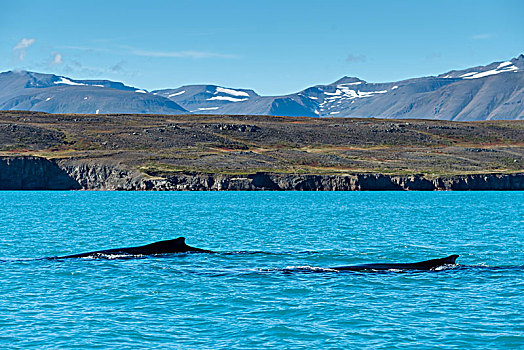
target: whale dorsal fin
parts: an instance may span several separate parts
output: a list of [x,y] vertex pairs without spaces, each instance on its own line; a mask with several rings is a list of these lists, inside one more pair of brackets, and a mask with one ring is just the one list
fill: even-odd
[[455,264],[456,259],[460,256],[458,255],[454,254],[456,255],[451,255],[445,258],[443,258],[443,263],[446,264]]
[[178,238],[170,240],[169,240],[158,242],[164,244],[168,244],[172,246],[182,247],[186,246],[185,239],[185,237],[178,237]]
[[173,241],[179,244],[181,244],[185,245],[185,237],[179,237],[173,240]]
[[145,245],[147,246],[184,246],[186,245],[185,241],[185,237],[177,237],[179,238],[168,240],[159,241]]
[[458,255],[450,255],[450,256],[443,258],[434,259],[423,261],[413,264],[414,265],[421,268],[428,269],[429,269],[444,265],[451,265],[455,264],[456,259],[460,256]]

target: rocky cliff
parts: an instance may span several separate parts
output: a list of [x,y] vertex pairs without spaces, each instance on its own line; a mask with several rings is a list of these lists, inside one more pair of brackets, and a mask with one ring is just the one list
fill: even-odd
[[323,175],[260,173],[241,175],[190,173],[179,173],[163,178],[153,178],[143,175],[139,171],[120,165],[81,160],[50,160],[39,157],[0,157],[0,190],[156,190],[160,191],[181,190],[289,190],[322,191],[381,190],[524,190],[524,173],[508,174],[477,174],[430,178],[420,175],[349,174],[345,175]]
[[82,189],[82,186],[77,182],[63,169],[56,163],[40,157],[0,157],[0,190],[69,190]]

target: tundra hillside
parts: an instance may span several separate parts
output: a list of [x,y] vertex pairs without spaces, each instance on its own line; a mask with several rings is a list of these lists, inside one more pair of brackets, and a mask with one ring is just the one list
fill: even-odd
[[266,116],[192,115],[108,115],[50,114],[35,112],[0,111],[0,156],[7,158],[23,156],[36,156],[57,162],[63,167],[69,164],[87,164],[118,168],[148,178],[160,179],[184,173],[239,175],[247,175],[261,172],[275,174],[340,175],[347,174],[420,175],[430,179],[460,175],[483,174],[510,174],[521,173],[524,159],[524,121],[494,121],[460,122],[425,120],[284,117]]

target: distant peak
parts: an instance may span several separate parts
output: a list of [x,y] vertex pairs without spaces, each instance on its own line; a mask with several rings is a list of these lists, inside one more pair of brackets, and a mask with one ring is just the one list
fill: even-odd
[[522,69],[524,68],[524,54],[522,54],[517,57],[511,60],[512,63],[519,68]]
[[15,69],[14,70],[6,71],[1,73],[12,74],[27,74],[31,73],[25,70],[21,70]]
[[331,85],[335,85],[344,84],[357,83],[365,83],[367,82],[356,77],[352,77],[344,76],[344,77],[338,80]]

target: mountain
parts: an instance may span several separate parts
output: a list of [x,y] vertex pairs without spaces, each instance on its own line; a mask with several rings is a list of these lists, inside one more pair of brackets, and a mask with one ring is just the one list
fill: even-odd
[[343,116],[399,118],[423,118],[455,120],[520,119],[524,119],[524,54],[517,58],[507,62],[498,62],[482,67],[477,67],[460,71],[452,71],[436,77],[427,77],[412,79],[391,83],[368,83],[356,78],[344,78],[330,85],[318,86],[304,90],[300,93],[318,102],[317,114],[324,116]]
[[213,97],[217,94],[213,89],[208,89],[211,94],[201,98],[195,98],[193,93],[185,94],[198,86],[201,90],[203,85],[185,87],[174,90],[161,90],[171,92],[164,95],[193,112],[220,114],[251,114],[297,116],[375,117],[394,118],[418,118],[456,120],[524,119],[524,54],[510,61],[493,63],[488,65],[461,70],[456,70],[437,76],[425,77],[387,83],[370,83],[355,77],[344,77],[331,84],[311,87],[297,93],[284,96],[258,96],[251,90],[234,90],[252,92],[251,94],[231,99],[224,98],[219,104]]
[[222,87],[214,85],[189,85],[174,89],[169,89],[153,91],[154,94],[166,97],[174,101],[193,113],[246,114],[271,115],[300,116],[318,116],[311,111],[315,109],[315,103],[309,99],[294,95],[273,97],[265,96],[260,96],[252,90],[246,89],[235,89]]
[[226,88],[214,85],[189,85],[174,89],[170,89],[158,90],[151,92],[155,95],[165,97],[179,104],[183,107],[191,112],[204,112],[217,110],[225,105],[232,103],[236,103],[246,101],[254,97],[261,97],[252,90],[242,89],[236,89]]
[[18,72],[11,71],[0,73],[0,110],[27,110],[54,113],[142,113],[167,114],[177,114],[188,113],[184,108],[169,99],[151,94],[139,89],[127,86],[121,83],[104,80],[75,80],[60,76],[22,71]]
[[27,72],[6,72],[0,74],[0,110],[19,109],[52,112],[85,113],[134,113],[180,114],[185,112],[207,114],[305,116],[370,117],[397,118],[418,118],[452,120],[524,119],[524,54],[511,60],[460,70],[454,70],[440,75],[383,83],[369,83],[356,77],[344,77],[331,84],[314,86],[293,94],[282,96],[261,96],[249,89],[237,89],[213,85],[188,85],[173,89],[156,90],[150,93],[120,83],[103,80],[74,80],[60,76]]

